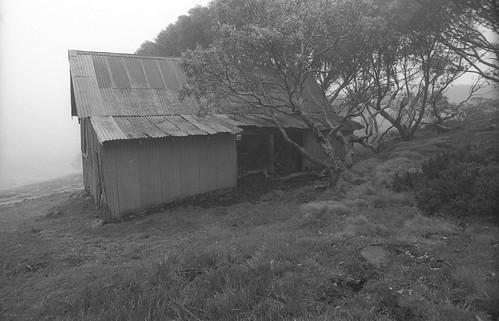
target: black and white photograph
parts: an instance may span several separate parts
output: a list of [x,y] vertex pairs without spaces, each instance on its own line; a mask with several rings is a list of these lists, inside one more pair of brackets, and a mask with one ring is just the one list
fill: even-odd
[[0,320],[10,321],[144,321],[167,320],[204,321],[499,321],[499,2],[495,0],[95,0],[0,0]]

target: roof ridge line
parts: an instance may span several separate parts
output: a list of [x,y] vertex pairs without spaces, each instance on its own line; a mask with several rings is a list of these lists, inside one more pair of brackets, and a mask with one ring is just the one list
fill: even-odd
[[68,50],[68,54],[85,55],[96,55],[107,56],[128,57],[138,58],[153,59],[175,60],[181,60],[181,57],[177,57],[169,56],[171,57],[153,56],[143,55],[127,53],[104,52],[98,51],[94,51],[78,50],[70,49],[72,50]]

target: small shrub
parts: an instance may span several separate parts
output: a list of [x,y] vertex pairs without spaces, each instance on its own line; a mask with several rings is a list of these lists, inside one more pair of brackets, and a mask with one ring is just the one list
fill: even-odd
[[479,144],[452,151],[447,151],[425,161],[421,167],[421,171],[414,171],[395,174],[391,189],[398,191],[413,191],[416,195],[416,201],[419,208],[427,214],[442,214],[460,217],[469,217],[478,215],[489,216],[499,213],[499,173],[499,149],[484,146]]
[[397,192],[410,191],[414,191],[417,187],[422,181],[423,177],[422,173],[418,171],[411,171],[413,172],[396,173],[393,180],[392,185],[392,189]]

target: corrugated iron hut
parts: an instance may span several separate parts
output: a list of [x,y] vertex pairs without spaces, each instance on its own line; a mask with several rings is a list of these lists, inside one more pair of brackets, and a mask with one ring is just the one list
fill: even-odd
[[[179,59],[71,50],[69,54],[71,81],[71,114],[78,117],[81,129],[84,186],[101,206],[106,203],[114,219],[120,218],[124,213],[205,192],[236,186],[238,164],[256,165],[262,160],[251,156],[258,151],[272,149],[269,159],[280,160],[287,167],[298,169],[308,166],[293,149],[282,142],[272,120],[264,114],[234,113],[215,113],[199,117],[199,106],[191,100],[178,101],[178,91],[185,82],[185,75],[179,67]],[[305,125],[292,116],[281,119],[291,138],[317,156],[322,153],[312,134],[307,131]],[[351,127],[344,130],[349,131],[356,129]]]

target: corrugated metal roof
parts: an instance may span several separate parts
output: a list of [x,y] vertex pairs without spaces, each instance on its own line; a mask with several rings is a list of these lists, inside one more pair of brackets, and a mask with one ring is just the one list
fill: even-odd
[[[99,142],[133,139],[158,138],[174,136],[208,135],[220,133],[227,133],[236,134],[243,131],[242,127],[252,126],[262,128],[274,127],[275,126],[269,116],[262,114],[241,115],[239,114],[214,114],[205,116],[185,115],[155,116],[101,116],[91,117],[90,120],[97,134]],[[304,129],[307,127],[291,116],[278,116],[279,120],[283,123],[285,128],[295,128]]]
[[194,99],[187,99],[181,102],[178,98],[178,92],[185,82],[186,76],[178,65],[180,58],[171,58],[151,57],[123,54],[76,51],[71,50],[69,54],[71,77],[74,85],[73,90],[76,114],[80,118],[96,116],[145,116],[168,115],[195,114],[200,109]]
[[[151,57],[134,55],[70,50],[69,55],[72,86],[73,104],[72,109],[79,118],[91,117],[91,121],[101,142],[116,140],[174,136],[205,135],[227,132],[236,133],[241,131],[240,127],[248,126],[263,127],[275,127],[273,119],[269,116],[242,104],[232,103],[214,110],[214,114],[202,117],[196,116],[200,109],[198,102],[191,98],[179,101],[179,90],[186,81],[186,76],[179,66],[180,58]],[[315,105],[323,103],[325,98],[318,88],[313,86],[309,80],[307,85],[311,94],[305,98],[307,109],[313,109]],[[303,129],[307,126],[299,119],[291,115],[279,114],[277,118],[283,127]],[[339,120],[338,116],[332,115],[332,122]]]
[[90,118],[91,123],[94,128],[98,138],[99,142],[103,143],[108,141],[112,141],[134,139],[159,138],[174,136],[208,135],[220,133],[227,133],[236,134],[242,132],[242,129],[219,119],[214,115],[203,117],[188,115],[179,115],[177,116],[98,116]]

